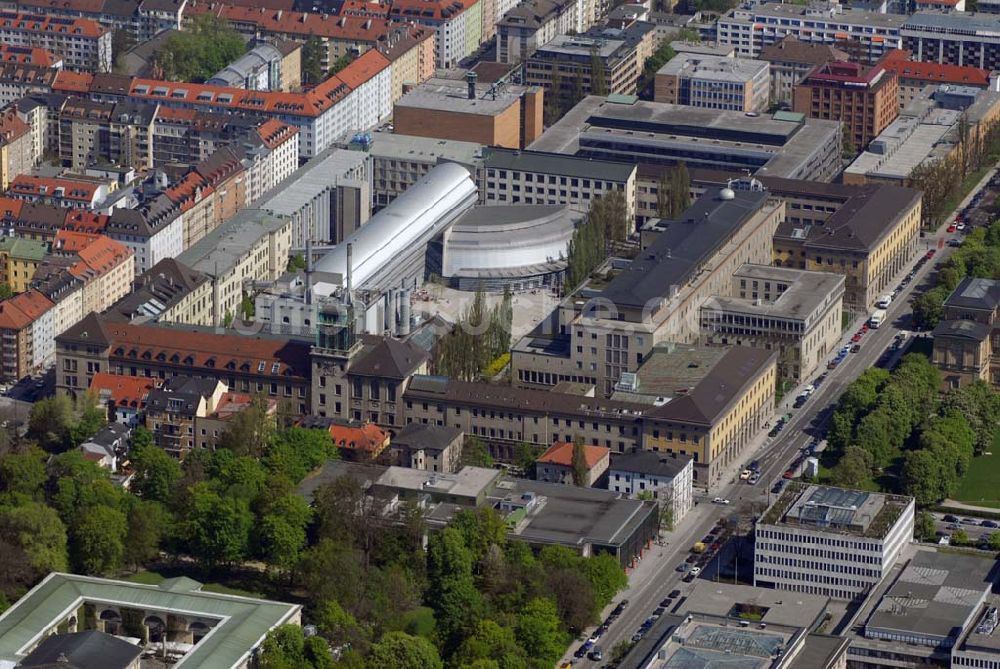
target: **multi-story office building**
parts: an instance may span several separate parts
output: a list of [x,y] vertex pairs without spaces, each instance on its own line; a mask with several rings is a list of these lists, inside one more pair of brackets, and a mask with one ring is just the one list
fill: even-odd
[[758,60],[687,54],[682,53],[673,58],[656,72],[654,86],[654,101],[709,109],[745,112],[762,112],[769,106],[769,63]]
[[723,477],[729,468],[744,455],[744,450],[773,415],[776,384],[776,354],[771,351],[737,346],[720,348],[665,343],[659,345],[647,354],[635,373],[623,376],[611,398],[621,401],[639,401],[648,407],[642,414],[643,447],[666,457],[680,456],[693,459],[692,483],[702,489],[714,488],[725,481]]
[[1000,69],[1000,16],[992,14],[936,11],[923,11],[906,17],[901,29],[902,47],[910,51],[916,61],[983,68],[992,71]]
[[756,526],[754,553],[754,584],[783,590],[825,595],[835,599],[862,600],[893,567],[905,546],[912,540],[915,507],[913,498],[902,496],[792,483],[764,513]]
[[760,50],[759,59],[768,62],[770,66],[771,102],[791,104],[794,86],[798,84],[815,68],[832,61],[845,61],[850,58],[847,52],[827,44],[816,44],[800,40],[792,34]]
[[943,388],[957,388],[979,380],[1000,386],[1000,281],[991,279],[969,277],[964,279],[945,301],[943,317],[933,333],[934,340],[933,363],[941,370]]
[[712,297],[701,306],[701,340],[708,345],[737,345],[778,351],[778,376],[781,381],[790,381],[796,385],[810,377],[837,346],[841,332],[844,276],[761,265],[744,265],[733,276],[730,297]]
[[922,194],[914,189],[882,185],[850,186],[768,178],[766,182],[771,191],[785,200],[789,213],[775,232],[773,242],[773,265],[842,274],[846,277],[844,299],[844,309],[862,312],[874,305],[880,295],[890,290],[898,275],[908,267],[916,252],[921,216]]
[[898,116],[898,81],[894,71],[887,70],[879,65],[868,67],[853,62],[829,62],[816,68],[793,88],[793,110],[809,117],[841,121],[844,127],[845,137],[851,139],[855,151],[861,151]]
[[512,352],[512,379],[517,386],[548,389],[562,381],[584,382],[596,386],[599,393],[610,394],[625,372],[634,372],[657,343],[668,341],[694,343],[699,335],[699,306],[711,296],[728,294],[732,276],[743,263],[769,264],[771,257],[772,236],[785,215],[785,205],[755,183],[753,190],[715,190],[702,196],[675,221],[662,221],[655,230],[644,230],[644,236],[651,240],[636,259],[606,283],[585,284],[562,301],[550,319],[515,345]]
[[23,47],[39,47],[60,55],[69,69],[91,72],[111,72],[111,32],[92,20],[83,18],[72,19],[53,16],[47,12],[42,14],[8,11],[0,11],[0,43]]
[[[583,34],[559,35],[537,49],[525,62],[525,79],[527,84],[544,87],[547,95],[571,96],[596,94],[600,95],[617,94],[634,95],[646,59],[653,53],[654,24],[639,22],[623,30],[605,29],[593,29]],[[595,78],[602,81],[595,86]]]
[[377,210],[386,206],[428,174],[435,166],[443,162],[453,162],[461,164],[474,175],[482,158],[483,145],[477,143],[376,132],[371,147],[367,153],[370,164],[373,208]]
[[583,158],[543,152],[487,148],[483,152],[482,164],[478,174],[480,201],[487,205],[518,204],[576,205],[586,210],[592,201],[608,193],[620,192],[624,198],[629,222],[635,214],[635,188],[636,168],[633,164]]
[[585,98],[542,135],[529,149],[633,163],[672,166],[682,162],[690,169],[726,170],[739,175],[771,176],[828,182],[840,172],[842,131],[840,122],[806,118],[799,114],[784,112],[748,117],[744,113],[703,109],[636,100],[592,96]]
[[825,3],[805,5],[771,2],[735,8],[719,19],[717,25],[717,39],[720,43],[736,47],[738,56],[756,58],[764,48],[791,35],[802,41],[814,44],[845,45],[849,42],[857,42],[856,55],[871,64],[890,50],[902,46],[901,28],[906,20],[906,16],[857,10],[844,10],[842,5]]

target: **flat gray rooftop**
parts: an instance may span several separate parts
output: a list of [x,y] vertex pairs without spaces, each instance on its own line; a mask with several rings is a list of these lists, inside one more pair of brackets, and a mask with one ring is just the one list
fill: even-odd
[[984,601],[995,577],[996,560],[992,557],[927,550],[917,552],[885,594],[866,622],[864,635],[869,638],[897,638],[901,634],[910,634],[926,639],[929,645],[940,645],[946,640],[961,633],[962,628]]
[[768,525],[781,525],[832,534],[849,534],[883,539],[895,524],[902,510],[911,502],[913,498],[826,486],[794,484],[787,487],[763,515],[761,522]]
[[482,147],[479,143],[395,134],[387,132],[373,132],[373,145],[368,153],[374,158],[381,158],[434,163],[440,160],[449,160],[467,165],[474,165],[481,157]]
[[[787,268],[759,265],[744,265],[733,275],[734,282],[743,279],[749,283],[753,280],[787,284],[788,288],[775,300],[755,300],[750,298],[715,296],[703,303],[701,310],[727,312],[805,321],[819,309],[827,305],[831,295],[844,294],[845,276],[826,272],[816,272]],[[747,287],[747,295],[751,294],[751,289]]]
[[330,148],[310,160],[291,175],[261,197],[261,208],[277,215],[290,215],[298,211],[318,194],[334,186],[349,174],[364,167],[367,157],[366,152],[334,148]]
[[866,26],[884,29],[899,29],[906,21],[907,16],[860,10],[846,10],[831,16],[828,3],[823,2],[805,6],[796,4],[772,3],[767,3],[750,10],[753,15],[782,17],[786,18],[799,17],[806,21],[817,21],[825,19],[832,23],[837,23]]
[[514,170],[580,178],[604,180],[623,183],[629,179],[636,169],[635,164],[605,160],[600,160],[555,153],[489,147],[483,150],[483,164],[486,169]]
[[754,606],[764,610],[761,623],[808,627],[812,627],[813,623],[818,623],[825,613],[831,598],[821,595],[789,592],[738,584],[716,583],[696,579],[693,588],[676,610],[679,615],[696,612],[721,616],[728,616],[735,604],[745,604]]
[[261,238],[285,226],[290,225],[290,220],[286,218],[278,218],[260,209],[244,209],[227,221],[223,223],[177,257],[178,261],[197,271],[217,277],[225,274],[232,270],[236,265]]
[[517,102],[522,94],[528,89],[523,86],[508,84],[498,88],[495,96],[490,93],[491,86],[486,84],[476,84],[476,99],[469,99],[467,92],[467,85],[464,81],[441,78],[432,78],[413,88],[396,102],[394,106],[481,115],[498,115]]

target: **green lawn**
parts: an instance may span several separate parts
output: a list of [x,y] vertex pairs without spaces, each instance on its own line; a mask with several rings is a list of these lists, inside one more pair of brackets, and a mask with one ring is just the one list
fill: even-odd
[[991,508],[1000,508],[1000,430],[995,435],[992,449],[993,455],[983,455],[974,459],[968,471],[960,484],[959,489],[955,496],[957,500]]

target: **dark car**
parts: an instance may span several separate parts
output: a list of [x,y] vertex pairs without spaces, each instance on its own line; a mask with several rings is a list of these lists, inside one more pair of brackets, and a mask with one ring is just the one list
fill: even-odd
[[780,493],[783,488],[785,484],[785,480],[779,479],[772,488],[771,491],[774,495]]
[[690,583],[694,581],[696,577],[693,573],[688,573],[683,579],[684,582]]
[[679,589],[674,589],[676,590],[671,591],[669,595],[670,598],[675,599],[680,596],[681,593]]
[[943,516],[943,520],[944,522],[953,523],[957,523],[959,520],[959,518],[953,515],[949,514]]
[[808,398],[804,395],[796,398],[793,404],[793,408],[797,409],[803,407],[806,403]]
[[[659,605],[661,607],[667,608],[668,607],[672,604],[672,599],[668,597],[661,601]],[[680,591],[676,591],[674,592],[678,592]]]
[[706,535],[702,540],[702,543],[709,544],[710,544],[715,541],[716,538],[714,534],[708,534],[710,535]]
[[584,646],[580,646],[574,653],[574,658],[581,659],[587,654],[587,650]]
[[754,460],[749,464],[748,468],[753,472],[759,472],[760,470],[760,465],[758,461]]
[[691,554],[686,558],[686,562],[690,564],[696,562],[698,558],[698,554]]
[[637,631],[631,638],[632,643],[636,643],[642,639],[644,635],[644,630],[639,630],[641,631]]
[[980,522],[980,526],[988,528],[996,528],[1000,526],[997,522],[990,520],[984,520]]
[[666,611],[665,607],[659,607],[654,610],[653,615],[657,617],[658,617],[662,616],[665,612]]

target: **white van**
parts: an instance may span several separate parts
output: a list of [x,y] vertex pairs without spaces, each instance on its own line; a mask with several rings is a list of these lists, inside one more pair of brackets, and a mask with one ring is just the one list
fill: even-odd
[[889,307],[892,302],[893,298],[892,294],[887,294],[880,297],[876,304],[879,309],[885,309]]

